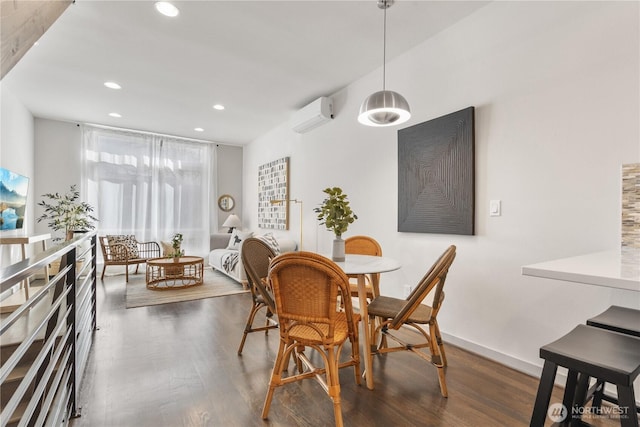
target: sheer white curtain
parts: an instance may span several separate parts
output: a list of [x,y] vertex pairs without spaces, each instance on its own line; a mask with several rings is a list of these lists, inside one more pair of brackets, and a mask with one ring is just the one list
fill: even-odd
[[184,238],[182,246],[186,254],[203,256],[209,252],[210,210],[214,180],[213,165],[215,165],[216,145],[167,136],[87,126],[83,128],[83,192],[86,200],[96,208],[96,215],[99,219],[98,234],[133,234],[141,241],[169,241],[174,233],[182,233]]

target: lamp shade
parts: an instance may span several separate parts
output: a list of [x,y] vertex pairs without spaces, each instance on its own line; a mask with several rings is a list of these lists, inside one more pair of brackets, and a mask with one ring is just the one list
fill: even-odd
[[359,111],[358,120],[363,125],[379,127],[390,126],[400,124],[406,122],[411,116],[409,105],[405,98],[397,92],[384,90],[373,93],[363,101]]
[[241,221],[238,216],[234,214],[230,214],[227,219],[226,219],[222,225],[224,227],[237,228],[241,227]]

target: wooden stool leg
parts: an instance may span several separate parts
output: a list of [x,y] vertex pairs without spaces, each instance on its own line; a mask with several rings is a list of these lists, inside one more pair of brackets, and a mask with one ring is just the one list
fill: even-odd
[[563,398],[563,405],[570,411],[573,405],[575,398],[575,394],[576,388],[578,381],[578,372],[574,370],[569,370],[567,376]]
[[[580,408],[584,407],[586,403],[590,376],[582,373],[580,373],[574,390],[572,402],[564,403],[568,411],[569,411],[568,416],[571,420],[571,427],[580,427],[584,425],[582,422],[580,412],[579,413]],[[576,411],[573,410],[574,407]]]
[[617,386],[619,405],[621,412],[620,423],[622,427],[639,427],[639,423],[636,402],[634,393],[633,384],[629,386]]
[[531,420],[530,423],[530,427],[543,427],[546,419],[547,411],[553,388],[555,376],[557,371],[557,365],[549,361],[545,360],[545,361],[541,377],[537,393]]

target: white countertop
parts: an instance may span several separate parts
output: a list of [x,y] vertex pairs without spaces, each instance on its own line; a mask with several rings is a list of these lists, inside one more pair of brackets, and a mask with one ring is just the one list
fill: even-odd
[[621,250],[613,250],[566,258],[528,265],[522,267],[522,274],[525,275],[601,286],[640,292],[640,249],[625,248]]

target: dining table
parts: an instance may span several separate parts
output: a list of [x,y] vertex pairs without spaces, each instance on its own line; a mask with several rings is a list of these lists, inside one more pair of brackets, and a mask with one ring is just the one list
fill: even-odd
[[357,277],[357,281],[359,304],[359,312],[361,316],[364,340],[364,373],[366,384],[369,389],[374,389],[372,362],[371,343],[372,339],[369,322],[366,283],[366,276],[370,274],[383,273],[397,270],[402,266],[399,262],[392,258],[380,256],[352,254],[345,254],[345,261],[340,261],[335,263],[348,275],[352,275]]

